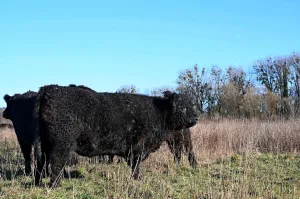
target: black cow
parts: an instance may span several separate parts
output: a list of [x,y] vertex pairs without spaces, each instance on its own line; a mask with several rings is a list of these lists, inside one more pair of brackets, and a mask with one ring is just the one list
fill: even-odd
[[[193,167],[195,168],[197,166],[197,162],[193,151],[193,147],[191,137],[191,133],[190,129],[186,128],[188,129],[176,130],[171,130],[167,137],[166,143],[167,141],[168,146],[172,153],[173,154],[175,163],[179,164],[181,160],[181,153],[183,152],[187,155],[188,155],[189,164]],[[104,162],[105,161],[112,164],[114,156],[112,154],[108,159],[102,158]],[[167,90],[163,92],[163,96],[167,98],[172,95],[172,92]],[[118,162],[122,161],[119,157]]]
[[[6,95],[5,94],[4,99],[7,105],[6,109],[3,112],[3,117],[12,121],[13,125],[23,156],[25,160],[25,172],[28,176],[31,172],[31,165],[34,163],[31,156],[32,150],[35,147],[34,154],[35,159],[39,164],[40,158],[39,150],[38,148],[40,144],[39,142],[40,140],[35,128],[33,127],[33,123],[32,119],[35,101],[36,100],[37,92],[29,91],[22,94],[16,94],[12,96]],[[79,85],[78,87],[92,91],[94,91],[89,88],[82,85]],[[70,87],[77,87],[73,84],[69,84]]]
[[[6,109],[3,112],[3,117],[12,121],[17,138],[25,161],[25,172],[28,176],[31,172],[32,157],[31,156],[33,146],[34,146],[35,142],[39,142],[39,140],[34,127],[32,119],[35,101],[36,100],[37,92],[29,91],[23,94],[15,94],[14,96],[4,95],[4,99],[7,105]],[[35,156],[38,162],[38,159],[39,156],[36,152]]]
[[[70,151],[74,151],[80,155],[89,157],[101,155],[117,155],[126,158],[128,164],[132,169],[132,174],[135,180],[139,177],[139,166],[140,162],[147,158],[151,152],[156,151],[165,140],[167,135],[170,130],[179,130],[184,128],[188,128],[195,125],[197,121],[197,117],[194,107],[186,97],[182,95],[174,93],[166,98],[145,96],[147,95],[116,93],[97,93],[84,89],[76,87],[66,87],[55,85],[49,85],[40,88],[37,99],[36,108],[36,115],[37,129],[41,137],[41,144],[43,153],[45,153],[46,160],[50,160],[51,168],[51,178],[50,182],[52,186],[56,186],[60,184],[59,174],[69,156]],[[39,176],[36,176],[36,182],[39,182]]]

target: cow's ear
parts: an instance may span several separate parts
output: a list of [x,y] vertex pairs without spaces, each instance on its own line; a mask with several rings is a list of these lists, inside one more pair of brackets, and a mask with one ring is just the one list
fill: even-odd
[[7,94],[3,97],[6,103],[8,103],[8,102],[11,98],[12,97]]
[[164,97],[168,98],[172,97],[172,93],[173,94],[171,91],[167,90],[163,92],[164,96]]

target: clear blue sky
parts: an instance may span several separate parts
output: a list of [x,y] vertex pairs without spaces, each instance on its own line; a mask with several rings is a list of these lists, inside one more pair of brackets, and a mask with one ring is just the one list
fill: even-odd
[[175,82],[179,72],[196,64],[200,66],[209,66],[215,64],[225,68],[229,65],[250,67],[254,61],[268,56],[287,55],[294,51],[299,51],[300,43],[300,0],[261,0],[235,1],[231,0],[207,1],[146,0],[132,1],[85,1],[79,0],[65,1],[16,1],[1,1],[0,8],[0,69],[1,73],[0,94],[0,107],[5,106],[5,102],[2,98],[4,94],[22,93],[31,90],[37,91],[40,86],[53,83],[64,85],[72,83],[86,85],[98,91],[115,91],[123,85],[135,84],[142,93],[148,89],[164,86],[175,86]]

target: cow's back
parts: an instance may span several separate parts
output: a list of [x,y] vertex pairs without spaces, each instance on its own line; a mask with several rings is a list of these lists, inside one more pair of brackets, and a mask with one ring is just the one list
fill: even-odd
[[140,124],[141,128],[147,128],[151,129],[155,126],[161,126],[165,115],[165,113],[156,106],[155,102],[156,98],[144,95],[138,94],[116,93],[99,93],[98,97],[100,101],[106,103],[104,104],[109,104],[110,110],[112,112],[120,118],[127,117],[134,120]]
[[39,100],[40,117],[48,124],[58,124],[61,126],[76,124],[80,128],[84,128],[83,125],[89,124],[90,127],[85,126],[89,129],[92,125],[91,122],[95,115],[95,107],[99,105],[97,98],[95,95],[96,92],[80,88],[69,87],[51,86],[46,86],[41,89],[41,92],[38,100]]

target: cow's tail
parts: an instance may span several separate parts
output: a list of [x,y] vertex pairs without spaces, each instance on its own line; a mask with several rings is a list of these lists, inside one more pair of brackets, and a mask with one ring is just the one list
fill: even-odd
[[44,128],[43,121],[43,107],[45,100],[46,94],[47,89],[45,87],[41,87],[37,95],[37,96],[34,108],[34,113],[33,111],[34,117],[36,135],[40,137],[43,137]]
[[46,95],[46,91],[45,87],[41,87],[37,95],[33,112],[33,117],[35,136],[36,136],[34,144],[35,167],[34,171],[35,177],[35,184],[39,184],[41,180],[44,166],[45,166],[45,152],[42,145],[46,144],[45,141],[47,140],[46,137],[45,133],[47,133],[45,127],[43,116],[43,107]]

